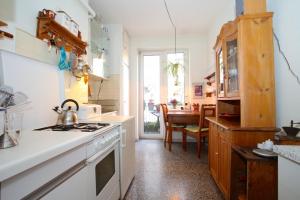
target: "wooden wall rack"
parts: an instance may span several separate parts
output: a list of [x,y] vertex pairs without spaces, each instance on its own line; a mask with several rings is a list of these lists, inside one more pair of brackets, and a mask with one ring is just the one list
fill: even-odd
[[86,54],[86,51],[87,43],[83,41],[78,37],[73,34],[68,30],[53,19],[48,17],[41,17],[41,16],[36,19],[38,19],[37,30],[37,38],[41,39],[42,40],[46,39],[51,42],[51,45],[53,45],[59,48],[63,46],[66,50],[67,51],[69,52],[74,50],[77,54],[79,56],[83,54]]
[[[4,37],[6,37],[12,39],[14,37],[13,34],[0,30],[0,39]],[[8,25],[4,22],[0,20],[0,26],[6,26]]]

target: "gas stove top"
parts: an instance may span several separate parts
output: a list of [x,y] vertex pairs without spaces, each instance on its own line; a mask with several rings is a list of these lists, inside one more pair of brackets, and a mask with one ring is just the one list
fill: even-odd
[[45,127],[37,129],[34,130],[36,131],[74,131],[89,132],[93,132],[101,129],[105,127],[111,125],[107,123],[80,123],[78,124],[69,126],[61,125],[57,125]]

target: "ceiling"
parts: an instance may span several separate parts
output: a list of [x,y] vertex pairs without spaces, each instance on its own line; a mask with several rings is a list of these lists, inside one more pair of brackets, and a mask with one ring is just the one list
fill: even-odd
[[[173,29],[164,6],[164,0],[90,0],[91,7],[101,16],[103,23],[123,24],[124,26],[131,36],[135,37],[144,36],[166,36],[173,33]],[[228,2],[233,0],[166,0],[170,13],[177,28],[178,35],[194,35],[203,33],[207,31],[211,22]]]

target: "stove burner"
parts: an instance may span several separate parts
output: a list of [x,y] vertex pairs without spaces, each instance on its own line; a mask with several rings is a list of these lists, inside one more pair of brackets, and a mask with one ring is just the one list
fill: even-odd
[[95,131],[103,128],[110,125],[111,124],[105,123],[81,123],[77,124],[68,126],[62,125],[57,125],[35,129],[35,131],[40,131],[44,130],[53,131],[73,131],[77,130],[83,132],[93,132]]

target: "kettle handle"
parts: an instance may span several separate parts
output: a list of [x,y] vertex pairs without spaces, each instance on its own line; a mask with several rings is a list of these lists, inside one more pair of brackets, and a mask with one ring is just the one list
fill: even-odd
[[77,103],[78,102],[72,99],[68,99],[66,100],[61,104],[61,108],[63,108],[66,103],[69,102],[73,102],[76,106],[76,111],[80,110],[79,109],[79,104]]

